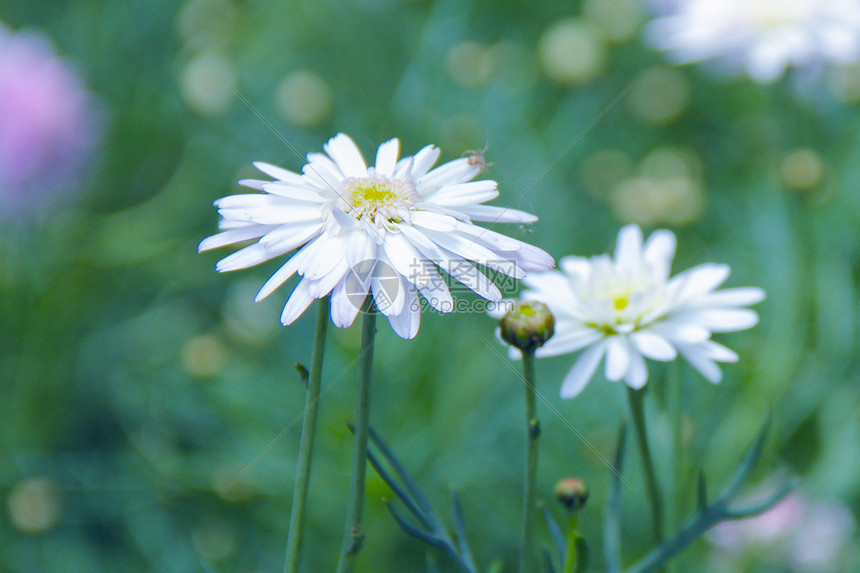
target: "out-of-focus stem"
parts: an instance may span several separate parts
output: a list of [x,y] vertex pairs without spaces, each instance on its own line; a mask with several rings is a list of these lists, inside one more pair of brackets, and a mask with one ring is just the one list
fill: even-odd
[[319,300],[318,316],[310,375],[308,380],[301,441],[297,466],[286,553],[285,573],[294,573],[298,570],[303,538],[305,512],[310,476],[321,383],[321,378],[330,305],[330,300],[327,296]]
[[361,348],[361,371],[359,385],[359,397],[357,418],[354,435],[354,462],[352,472],[343,541],[337,569],[337,573],[352,573],[355,558],[361,547],[363,540],[363,534],[360,529],[363,506],[367,460],[367,449],[369,430],[370,393],[373,357],[373,347],[375,339],[377,311],[371,295],[365,301]]
[[527,438],[526,459],[526,467],[524,483],[523,528],[522,551],[520,573],[534,573],[534,540],[535,486],[538,464],[538,439],[540,435],[540,424],[537,418],[536,408],[537,394],[535,386],[535,350],[523,350],[523,358],[526,400],[526,434]]
[[644,407],[644,389],[637,390],[628,387],[628,396],[632,419],[634,424],[639,449],[641,455],[653,520],[655,540],[659,545],[664,539],[663,530],[663,503],[662,496],[657,479],[648,438]]

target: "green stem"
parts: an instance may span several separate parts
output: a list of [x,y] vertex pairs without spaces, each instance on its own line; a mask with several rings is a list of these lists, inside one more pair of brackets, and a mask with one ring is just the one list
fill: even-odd
[[628,396],[632,419],[634,424],[646,479],[646,483],[652,512],[655,540],[659,545],[663,540],[663,504],[661,492],[658,484],[648,439],[644,407],[644,389],[638,390],[628,387]]
[[319,300],[318,315],[310,376],[308,382],[300,448],[298,461],[286,552],[285,573],[295,573],[298,569],[303,539],[304,521],[312,459],[312,452],[314,443],[321,383],[321,377],[330,304],[330,300],[327,296]]
[[534,538],[535,486],[538,464],[538,439],[540,435],[540,426],[536,411],[537,392],[535,386],[535,350],[523,350],[523,357],[526,403],[526,432],[527,436],[526,469],[524,484],[523,528],[523,540],[520,573],[534,573]]
[[577,543],[579,536],[577,532],[578,524],[578,517],[577,513],[572,513],[568,529],[566,558],[563,570],[563,573],[574,573],[578,559]]
[[337,569],[337,573],[350,573],[353,569],[355,558],[361,547],[364,536],[360,529],[363,506],[367,460],[367,449],[369,430],[370,393],[373,357],[373,347],[375,339],[377,310],[370,295],[364,303],[364,313],[361,348],[361,371],[359,385],[359,400],[356,426],[354,434],[354,458],[342,547]]
[[[669,423],[670,448],[667,467],[669,471],[667,490],[676,493],[667,499],[667,527],[670,532],[678,529],[681,517],[682,484],[684,480],[683,433],[681,402],[682,398],[683,368],[681,361],[677,361],[669,367],[666,386],[668,391],[666,402],[666,413]],[[673,573],[676,569],[676,563],[667,564],[666,572]]]

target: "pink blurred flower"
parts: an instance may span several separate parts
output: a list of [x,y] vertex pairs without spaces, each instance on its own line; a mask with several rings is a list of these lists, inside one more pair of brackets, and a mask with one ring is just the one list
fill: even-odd
[[91,155],[101,131],[93,100],[79,76],[70,66],[56,55],[49,40],[33,32],[16,33],[0,25],[0,219],[21,214],[43,206],[74,190],[86,161]]
[[710,539],[721,552],[742,559],[744,555],[756,555],[761,558],[786,564],[790,571],[801,573],[829,573],[843,570],[840,563],[856,529],[856,524],[849,509],[833,501],[811,500],[798,493],[793,493],[767,512],[745,520],[725,522],[715,527],[709,534]]

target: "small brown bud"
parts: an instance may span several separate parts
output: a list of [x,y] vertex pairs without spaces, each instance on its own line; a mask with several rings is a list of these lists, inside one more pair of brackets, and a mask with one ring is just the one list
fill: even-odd
[[576,512],[582,509],[587,501],[589,493],[587,486],[583,481],[575,478],[565,478],[557,483],[555,490],[556,497],[562,505],[572,512]]
[[518,349],[525,351],[532,351],[546,343],[554,335],[555,318],[544,303],[536,301],[515,301],[513,307],[502,318],[500,322],[501,334],[502,339]]

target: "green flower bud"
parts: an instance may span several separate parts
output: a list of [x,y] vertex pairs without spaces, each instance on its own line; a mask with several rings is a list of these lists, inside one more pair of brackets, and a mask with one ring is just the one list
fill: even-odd
[[525,351],[532,351],[546,343],[554,334],[555,319],[546,305],[539,301],[515,301],[512,309],[507,312],[500,321],[501,335],[502,339],[518,349]]
[[576,512],[582,509],[587,501],[589,493],[588,488],[583,481],[575,478],[565,478],[557,483],[555,490],[556,497],[560,503],[566,507],[570,512]]

